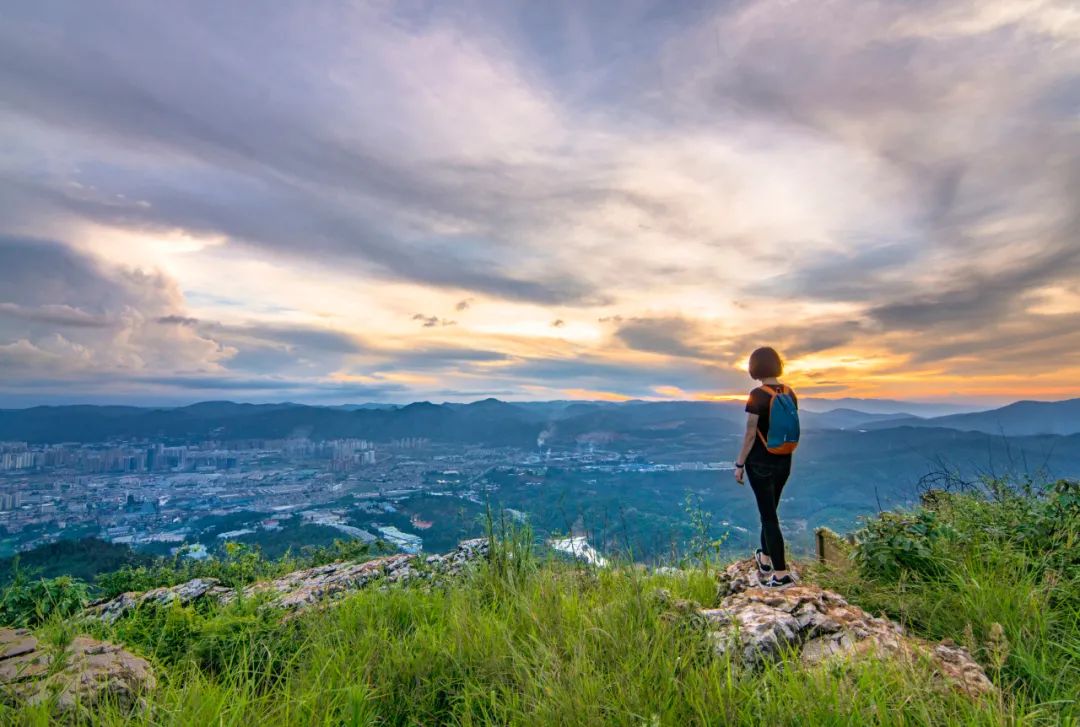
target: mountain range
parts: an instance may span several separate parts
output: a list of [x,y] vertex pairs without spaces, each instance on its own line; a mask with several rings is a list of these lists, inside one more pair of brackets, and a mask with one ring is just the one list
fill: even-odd
[[1054,402],[1026,401],[1016,402],[1003,407],[986,411],[948,415],[930,418],[908,417],[864,423],[864,428],[883,428],[901,426],[949,428],[964,431],[974,431],[1011,436],[1050,434],[1067,435],[1076,433],[1080,428],[1080,398]]
[[[101,441],[148,438],[179,441],[203,439],[235,440],[305,436],[314,439],[353,437],[384,441],[406,437],[424,437],[435,441],[529,447],[539,442],[569,445],[588,435],[603,433],[609,440],[631,435],[653,438],[690,432],[731,434],[741,429],[744,418],[742,402],[634,401],[619,403],[580,401],[508,403],[491,398],[466,404],[418,402],[404,406],[323,407],[298,404],[247,404],[216,400],[175,408],[79,405],[0,410],[0,440],[40,443]],[[930,427],[1008,436],[1080,434],[1080,398],[1056,402],[1021,401],[997,409],[925,418],[902,411],[883,411],[880,403],[870,406],[878,412],[842,407],[818,411],[805,407],[801,419],[806,430],[877,430],[904,427]]]

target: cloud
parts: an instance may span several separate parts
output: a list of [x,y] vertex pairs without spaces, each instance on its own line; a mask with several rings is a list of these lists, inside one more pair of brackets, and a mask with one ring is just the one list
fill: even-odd
[[161,388],[173,377],[319,383],[342,371],[398,376],[416,391],[534,390],[567,376],[566,388],[646,394],[663,386],[696,392],[744,383],[730,372],[760,342],[824,367],[831,383],[889,387],[912,369],[947,376],[1012,376],[1019,392],[1026,367],[1074,366],[1076,300],[1046,291],[1074,289],[1080,276],[1076,200],[1080,194],[1080,154],[1076,126],[1080,29],[1067,2],[790,3],[635,3],[628,6],[476,3],[434,5],[279,2],[255,15],[244,4],[180,3],[147,13],[127,2],[12,3],[0,28],[0,131],[13,142],[0,160],[0,337],[9,388],[44,369],[56,377],[158,376]]
[[60,243],[21,237],[0,236],[0,345],[5,345],[10,372],[16,376],[41,373],[42,367],[60,376],[91,370],[140,372],[178,367],[217,370],[234,351],[189,329],[162,330],[156,320],[170,315],[184,304],[174,281],[162,275],[137,269],[111,268]]
[[420,321],[425,328],[439,327],[443,327],[456,325],[456,321],[445,319],[441,319],[437,316],[428,316],[418,313],[412,316],[412,320],[416,321]]
[[108,328],[111,324],[109,320],[68,305],[60,304],[46,304],[38,306],[24,306],[14,303],[0,303],[0,316],[6,316],[61,327]]
[[191,391],[228,391],[245,393],[260,392],[274,396],[291,396],[300,395],[311,398],[337,398],[344,395],[364,400],[377,400],[404,393],[405,387],[393,384],[362,384],[349,382],[294,380],[272,377],[254,378],[201,376],[197,377],[148,377],[138,380],[138,384]]
[[584,356],[573,360],[530,358],[517,360],[501,372],[506,380],[522,385],[526,384],[552,391],[569,388],[612,392],[626,396],[647,398],[654,396],[657,387],[676,386],[687,391],[743,390],[750,382],[745,373],[730,367],[714,364],[675,360],[666,363],[648,362],[629,362]]
[[371,350],[369,346],[356,335],[347,332],[307,325],[302,325],[275,323],[251,323],[239,325],[227,325],[218,323],[209,326],[204,329],[219,338],[239,344],[245,341],[255,341],[281,347],[287,351],[312,352],[346,355],[360,353]]
[[698,323],[682,317],[670,316],[661,318],[633,318],[619,323],[615,336],[627,346],[636,350],[673,356],[693,358],[709,358],[711,354],[705,343],[706,335],[703,329]]
[[[17,118],[63,134],[90,135],[98,152],[115,151],[113,164],[87,164],[78,188],[62,180],[21,179],[21,192],[43,209],[54,208],[102,223],[145,229],[179,228],[228,236],[235,242],[284,255],[319,255],[370,273],[548,303],[592,297],[588,284],[561,269],[556,276],[523,261],[524,249],[500,245],[531,196],[527,188],[505,185],[505,176],[519,174],[500,151],[528,141],[531,132],[552,129],[551,110],[508,66],[493,59],[483,47],[445,30],[410,33],[378,9],[340,6],[296,24],[289,20],[305,6],[284,2],[272,13],[293,30],[283,36],[272,28],[275,19],[253,26],[238,17],[222,17],[206,37],[205,13],[193,7],[136,17],[125,4],[105,4],[87,16],[72,6],[69,22],[80,23],[80,36],[59,41],[46,30],[32,8],[21,8],[0,33],[0,88],[19,110]],[[352,96],[342,105],[346,83],[398,84],[396,97]],[[486,99],[469,109],[457,104],[431,108],[430,88],[441,88],[460,98]],[[274,67],[295,95],[288,103],[276,103],[264,92]],[[210,41],[229,45],[232,56],[193,52]],[[343,124],[370,130],[366,138],[342,136]],[[159,154],[183,161],[177,169],[161,168]],[[282,67],[296,51],[308,54],[304,64]],[[480,256],[458,244],[463,239],[491,254]],[[370,123],[375,112],[405,123]],[[331,72],[305,73],[310,64]],[[438,161],[450,149],[458,158]],[[184,58],[183,72],[172,62]],[[446,234],[447,226],[465,231]],[[205,83],[187,82],[198,75]]]
[[788,360],[835,349],[876,337],[880,332],[864,321],[841,318],[820,318],[807,320],[798,324],[765,327],[751,334],[742,334],[729,343],[730,349],[745,354],[759,347],[768,345],[778,349]]
[[429,345],[418,344],[401,347],[371,347],[361,356],[353,357],[350,365],[346,367],[347,373],[361,372],[366,375],[376,375],[391,374],[395,372],[428,373],[434,371],[451,373],[461,366],[476,363],[504,362],[514,360],[513,356],[501,351],[446,344]]

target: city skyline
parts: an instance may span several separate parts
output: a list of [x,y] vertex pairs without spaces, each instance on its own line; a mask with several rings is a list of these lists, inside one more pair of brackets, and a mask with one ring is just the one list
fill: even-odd
[[1080,16],[1067,2],[765,2],[227,4],[9,3],[0,34],[0,223],[0,408],[75,402],[165,405],[217,399],[328,404],[419,400],[738,399],[751,385],[743,366],[753,347],[773,344],[789,358],[789,381],[807,396],[943,401],[986,407],[1022,400],[1080,397]]

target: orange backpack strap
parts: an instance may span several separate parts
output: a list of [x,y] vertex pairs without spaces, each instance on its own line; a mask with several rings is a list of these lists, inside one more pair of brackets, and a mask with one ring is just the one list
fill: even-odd
[[[769,406],[771,410],[772,399],[777,395],[777,392],[764,385],[757,387],[766,393],[770,398]],[[767,446],[767,441],[760,428],[756,426],[756,433],[763,445]]]
[[780,394],[792,394],[791,389],[785,384],[780,383],[779,386],[781,387],[781,391],[776,391],[769,386],[763,385],[757,388],[762,390],[770,396],[770,400]]

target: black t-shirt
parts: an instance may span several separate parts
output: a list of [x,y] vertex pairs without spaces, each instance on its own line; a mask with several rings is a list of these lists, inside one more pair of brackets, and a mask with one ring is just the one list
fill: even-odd
[[[792,454],[782,455],[770,453],[762,441],[762,437],[768,439],[771,397],[763,388],[767,386],[777,392],[782,391],[783,386],[768,384],[751,390],[744,410],[748,413],[758,415],[757,429],[761,436],[755,437],[754,443],[747,457],[747,462],[783,464],[790,460]],[[789,387],[797,408],[798,403],[797,396]]]

